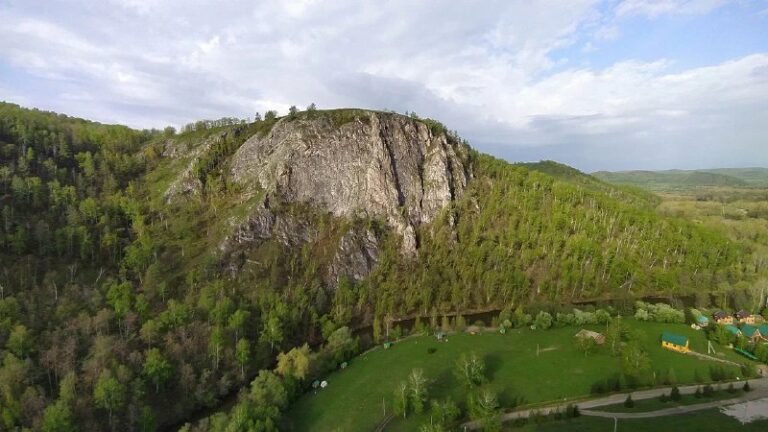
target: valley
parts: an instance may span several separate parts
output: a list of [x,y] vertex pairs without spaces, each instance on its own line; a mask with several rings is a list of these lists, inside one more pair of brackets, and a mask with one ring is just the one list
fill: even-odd
[[[1,208],[0,339],[3,349],[0,385],[3,428],[77,430],[319,430],[331,423],[346,431],[377,426],[382,420],[378,406],[394,408],[394,387],[416,368],[423,368],[431,399],[423,398],[424,410],[386,427],[396,431],[421,427],[432,400],[455,398],[446,428],[475,418],[490,418],[515,406],[588,396],[597,379],[638,387],[658,385],[657,372],[672,370],[682,384],[710,374],[703,361],[664,351],[657,346],[662,328],[654,323],[630,323],[618,336],[648,368],[636,376],[620,366],[620,352],[579,353],[572,336],[579,330],[569,316],[604,311],[586,327],[599,331],[621,316],[636,316],[636,300],[655,297],[687,314],[688,308],[761,311],[765,301],[764,199],[758,188],[677,190],[659,195],[631,185],[613,185],[558,163],[512,164],[479,152],[440,122],[411,115],[354,109],[293,111],[282,117],[271,111],[253,121],[230,118],[192,123],[180,130],[135,130],[4,104],[0,106]],[[473,351],[488,365],[488,383],[468,393],[461,390],[449,372],[458,356]],[[506,326],[510,333],[460,334],[472,323],[460,322],[476,311],[497,311],[477,317],[484,327]],[[753,364],[727,350],[725,355],[739,364],[727,376],[751,376]],[[705,336],[674,322],[676,331],[688,334],[699,352]],[[575,363],[582,372],[538,386]],[[313,383],[328,375],[331,385],[313,398]],[[361,405],[343,421],[333,420],[353,401]],[[546,318],[555,329],[533,331],[526,327]],[[478,410],[475,398],[496,399],[491,410]],[[379,370],[387,368],[393,377],[377,384]],[[520,377],[529,362],[544,368]],[[436,331],[445,331],[450,342],[435,342]],[[536,363],[533,343],[548,361]]]

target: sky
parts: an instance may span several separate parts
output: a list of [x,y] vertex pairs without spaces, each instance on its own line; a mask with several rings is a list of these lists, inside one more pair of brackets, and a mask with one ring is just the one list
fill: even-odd
[[0,100],[105,122],[126,124],[139,128],[178,126],[196,120],[227,116],[248,117],[273,108],[284,114],[292,104],[302,108],[313,102],[320,108],[353,107],[407,111],[442,121],[479,149],[510,161],[557,160],[585,171],[608,170],[768,166],[768,0],[433,0],[274,0],[0,0]]

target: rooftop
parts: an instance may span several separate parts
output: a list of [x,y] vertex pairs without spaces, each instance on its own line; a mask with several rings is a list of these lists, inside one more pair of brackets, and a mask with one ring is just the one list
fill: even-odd
[[670,343],[675,345],[684,346],[688,343],[688,338],[684,336],[671,333],[667,332],[662,332],[662,341]]
[[756,327],[752,325],[743,325],[741,329],[742,334],[748,338],[752,338],[755,334],[757,331],[759,335],[762,332],[759,332],[758,327]]

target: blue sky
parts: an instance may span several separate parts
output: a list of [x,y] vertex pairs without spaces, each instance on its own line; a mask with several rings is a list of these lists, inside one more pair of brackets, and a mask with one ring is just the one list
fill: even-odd
[[768,165],[768,0],[488,0],[484,2],[407,0],[369,1],[347,0],[262,1],[236,0],[0,0],[0,100],[92,119],[144,128],[183,124],[197,119],[227,116],[252,117],[254,113],[315,103],[322,108],[354,106],[414,112],[441,120],[480,149],[511,160],[555,159],[586,171]]

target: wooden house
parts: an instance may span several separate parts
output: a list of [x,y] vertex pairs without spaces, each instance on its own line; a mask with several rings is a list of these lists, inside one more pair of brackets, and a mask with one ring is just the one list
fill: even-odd
[[759,328],[749,324],[744,324],[740,329],[743,336],[749,340],[753,342],[757,342],[761,340],[762,336]]
[[672,350],[680,352],[685,353],[689,352],[689,341],[687,337],[667,332],[663,332],[661,338],[661,343],[662,347]]
[[744,310],[738,310],[740,311],[736,312],[735,317],[738,323],[743,323],[752,324],[748,322],[750,318],[751,314],[748,312]]
[[734,324],[734,318],[733,316],[722,311],[717,311],[713,314],[713,318],[715,322],[715,323],[729,325]]
[[742,333],[739,328],[733,325],[726,325],[724,326],[725,330],[736,336],[740,336]]
[[758,326],[758,329],[762,338],[765,340],[768,340],[768,324],[762,324]]

